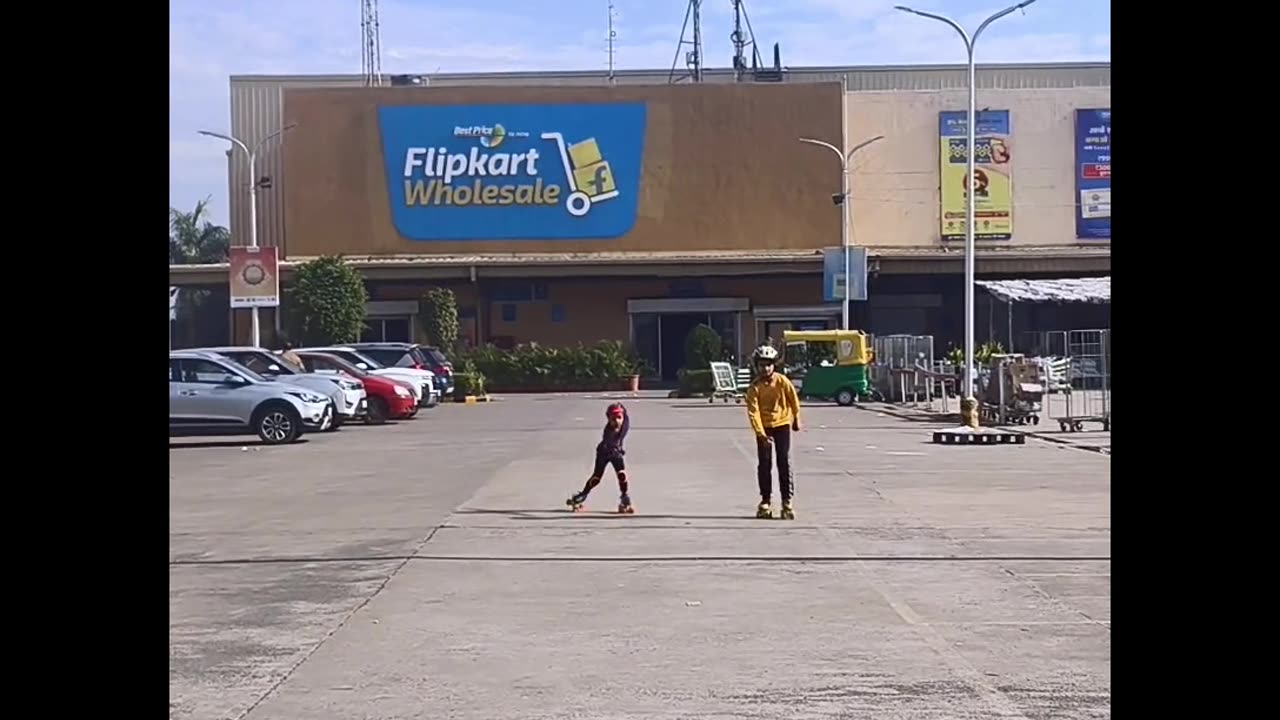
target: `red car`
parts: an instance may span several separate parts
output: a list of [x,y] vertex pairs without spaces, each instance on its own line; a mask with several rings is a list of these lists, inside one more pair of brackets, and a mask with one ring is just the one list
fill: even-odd
[[358,379],[363,383],[367,396],[367,412],[365,420],[367,424],[383,424],[389,419],[406,419],[414,417],[419,410],[411,389],[405,383],[389,378],[377,376],[361,370],[345,360],[332,354],[310,351],[299,351],[298,354],[308,372],[323,373],[341,373]]

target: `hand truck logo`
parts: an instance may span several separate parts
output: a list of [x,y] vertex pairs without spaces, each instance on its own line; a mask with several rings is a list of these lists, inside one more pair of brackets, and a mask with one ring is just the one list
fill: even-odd
[[567,146],[562,134],[558,132],[541,133],[542,139],[555,142],[564,168],[570,192],[565,199],[566,210],[575,217],[583,217],[591,210],[592,204],[619,197],[614,177],[608,162],[603,156],[595,138],[589,138]]

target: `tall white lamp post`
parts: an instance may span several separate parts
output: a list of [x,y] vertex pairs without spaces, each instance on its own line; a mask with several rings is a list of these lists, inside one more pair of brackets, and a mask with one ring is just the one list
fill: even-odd
[[[256,143],[252,150],[242,141],[230,135],[199,129],[198,134],[229,141],[244,152],[248,157],[250,183],[249,188],[250,195],[249,218],[249,248],[257,248],[257,191],[260,183],[256,173],[256,161],[259,151],[270,141],[279,137],[292,128],[296,127],[296,123],[291,123],[264,137]],[[261,347],[260,338],[259,309],[256,305],[251,310],[251,344],[255,347]]]
[[975,374],[974,353],[975,227],[975,194],[972,186],[975,167],[976,105],[975,60],[975,44],[982,32],[995,21],[1013,12],[1033,4],[1037,0],[1026,0],[995,13],[983,21],[971,36],[955,21],[947,17],[902,6],[894,6],[897,10],[936,20],[949,26],[961,36],[966,48],[968,60],[967,169],[968,184],[965,233],[964,280],[965,336],[964,347],[966,368],[963,377],[963,395],[971,413],[966,419],[967,423],[975,427],[977,423],[976,403],[973,387]]
[[884,139],[884,136],[876,136],[858,144],[845,153],[830,143],[812,138],[799,138],[800,142],[827,148],[835,154],[841,164],[842,176],[842,188],[838,204],[842,210],[841,233],[841,244],[844,257],[844,271],[845,283],[842,304],[842,327],[846,330],[850,329],[851,264],[850,255],[850,215],[852,208],[848,206],[850,191],[850,162],[857,151],[878,141]]

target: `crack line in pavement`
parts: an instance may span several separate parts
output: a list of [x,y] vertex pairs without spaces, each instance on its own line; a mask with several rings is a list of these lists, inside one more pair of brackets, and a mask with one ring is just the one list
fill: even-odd
[[1063,601],[1044,590],[1038,583],[1024,578],[1010,568],[1002,567],[1003,571],[1034,592],[1051,603],[1059,606],[1082,617],[1086,620],[1106,628],[1110,632],[1110,625],[1096,619],[1085,612]]
[[[170,560],[169,567],[234,565],[402,562],[393,574],[409,561],[448,562],[502,562],[506,563],[565,562],[625,563],[636,562],[653,563],[674,562],[766,562],[789,561],[807,563],[939,563],[956,562],[979,563],[1024,562],[1111,562],[1110,556],[982,556],[978,555],[956,556],[832,555],[738,555],[622,556],[565,556],[433,555],[400,555],[351,557],[279,557],[190,560]],[[825,538],[832,539],[820,530]]]
[[[938,654],[958,678],[970,686],[977,696],[983,697],[1002,717],[1017,720],[1030,720],[1014,701],[988,680],[959,652],[905,602],[897,600],[867,574],[862,571],[860,563],[850,563],[854,570],[874,592]],[[738,438],[734,437],[732,442],[747,462],[754,466],[758,460],[742,443]],[[817,526],[817,530],[834,548],[842,544],[835,534],[822,526]]]
[[[347,624],[350,619],[372,601],[387,585],[396,574],[407,565],[412,556],[406,556],[383,580],[374,591],[347,613],[337,625],[333,627],[256,700],[237,716],[235,720],[243,720],[268,698],[291,677],[293,673],[313,655],[332,637]],[[415,547],[414,554],[429,542],[440,529],[440,525],[436,525]],[[176,563],[170,562],[171,567]]]
[[[298,669],[359,612],[381,593],[395,576],[412,560],[419,558],[421,549],[434,538],[441,528],[454,518],[458,505],[453,509],[417,543],[410,554],[368,558],[337,559],[329,558],[301,559],[267,558],[236,561],[199,560],[185,561],[170,561],[170,567],[185,565],[254,564],[299,562],[304,563],[332,562],[393,561],[399,562],[368,597],[361,601],[346,615],[256,700],[246,709],[236,716],[235,720],[243,720],[278,690]],[[513,443],[514,447],[509,449],[524,455],[520,450],[529,448],[537,442],[537,436],[529,435],[520,443]],[[480,491],[477,487],[463,504],[470,501]]]
[[[1088,621],[1097,624],[1110,632],[1110,625],[1097,620],[1068,602],[1070,598],[1064,599],[1050,594],[1035,582],[1027,579],[1007,567],[999,568],[1019,583],[1051,604],[1068,612],[1082,616]],[[942,528],[938,528],[941,532],[942,538],[952,546],[958,549],[964,549],[964,543],[981,540],[985,538],[959,538],[952,535]],[[897,503],[886,497],[873,484],[870,488],[877,498],[888,505],[899,507]],[[921,520],[908,509],[903,509],[903,513],[915,520]],[[852,478],[859,479],[852,471],[845,470],[846,474]],[[1077,540],[1086,540],[1090,538],[1081,538]],[[1003,562],[1015,562],[1012,560],[1007,560]]]

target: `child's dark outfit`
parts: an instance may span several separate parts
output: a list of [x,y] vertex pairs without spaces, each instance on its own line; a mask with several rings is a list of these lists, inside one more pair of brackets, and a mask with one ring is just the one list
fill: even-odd
[[[624,406],[616,402],[606,410],[607,421],[600,443],[596,446],[594,466],[591,475],[581,491],[568,499],[565,503],[577,511],[584,504],[589,494],[600,482],[607,466],[612,465],[617,476],[620,495],[618,509],[619,513],[633,513],[634,509],[628,494],[628,483],[624,459],[625,451],[623,444],[629,428],[629,416]],[[613,420],[616,417],[621,417],[621,427],[615,427]]]

